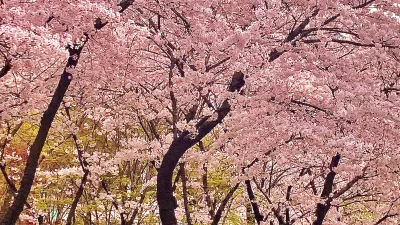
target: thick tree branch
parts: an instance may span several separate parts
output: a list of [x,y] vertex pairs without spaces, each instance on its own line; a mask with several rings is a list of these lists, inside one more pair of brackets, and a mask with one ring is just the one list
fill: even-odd
[[341,14],[337,14],[325,20],[323,24],[321,25],[324,26],[328,24],[337,19],[340,15]]
[[[83,155],[83,151],[80,147],[78,138],[76,134],[74,133],[71,134],[71,135],[74,141],[75,146],[77,150],[78,160],[80,164],[83,171],[84,171],[84,173],[87,168],[88,164],[84,158]],[[68,120],[72,122],[72,120],[70,112],[70,108],[64,105],[66,113]]]
[[317,208],[315,213],[317,218],[316,219],[313,223],[313,225],[322,225],[326,215],[330,209],[331,205],[332,198],[328,196],[332,193],[333,188],[334,180],[336,173],[334,170],[338,165],[341,157],[339,153],[336,154],[336,155],[332,157],[331,162],[329,167],[330,171],[327,175],[325,179],[325,181],[322,193],[321,192],[321,197],[322,199],[326,199],[325,203],[319,203],[317,204]]
[[[87,178],[90,172],[88,168],[87,169],[88,164],[86,161],[83,157],[83,152],[78,142],[79,141],[77,135],[74,133],[70,134],[72,135],[78,155],[78,159],[83,170],[84,174],[81,180],[81,183],[79,187],[67,216],[66,225],[71,225],[73,217],[75,216],[75,212],[80,199],[83,193],[85,185],[86,185],[88,179]],[[72,120],[69,108],[64,104],[67,117],[72,123]]]
[[337,167],[340,159],[340,154],[338,153],[334,156],[333,156],[329,167],[330,171],[327,175],[325,179],[325,181],[322,193],[321,194],[321,198],[328,198],[331,193],[332,193],[335,175],[336,175],[336,172],[334,172],[334,168]]
[[222,216],[223,210],[224,212],[225,207],[239,186],[239,183],[237,183],[229,192],[225,197],[221,203],[219,207],[211,224],[212,225],[218,225],[219,222]]
[[[311,16],[305,18],[296,28],[291,30],[288,35],[285,39],[284,42],[290,42],[294,40],[297,37],[302,34],[305,28],[310,22],[311,18],[315,17],[318,14],[319,10],[320,9],[316,9],[312,12]],[[272,49],[268,55],[269,57],[268,61],[271,62],[272,62],[278,58],[284,53],[286,52],[286,50],[280,51],[279,51],[275,48],[273,49]]]
[[185,28],[188,33],[190,33],[190,27],[191,27],[189,23],[185,17],[174,8],[171,8],[171,9],[174,13],[177,16],[183,21]]
[[72,79],[72,74],[68,70],[75,67],[77,64],[82,50],[88,38],[87,36],[84,44],[80,46],[69,47],[69,57],[64,70],[61,75],[59,82],[51,101],[41,119],[38,133],[30,149],[21,183],[21,187],[17,193],[12,205],[5,216],[0,223],[2,225],[14,224],[18,218],[23,209],[23,205],[24,205],[30,192],[38,165],[38,161],[46,139],[55,116]]
[[[174,210],[177,206],[176,200],[173,194],[172,178],[174,169],[177,165],[179,160],[188,149],[197,143],[215,128],[219,124],[223,121],[223,119],[227,116],[231,109],[227,99],[226,99],[214,113],[213,116],[207,116],[199,120],[195,127],[196,127],[197,133],[191,133],[188,131],[182,131],[176,139],[175,137],[163,159],[157,175],[157,199],[159,207],[160,217],[163,225],[176,225],[177,222]],[[231,92],[240,90],[244,85],[244,75],[240,72],[236,72],[233,76],[228,89]]]
[[252,189],[250,180],[246,180],[245,182],[248,195],[250,201],[255,217],[256,220],[258,225],[260,225],[264,218],[261,214],[259,210],[258,204],[256,203],[254,194],[253,189]]
[[364,3],[357,6],[351,7],[354,9],[358,9],[363,8],[369,5],[370,4],[371,4],[377,0],[367,0],[369,1],[365,1]]
[[0,78],[4,77],[11,69],[12,68],[11,61],[12,60],[6,59],[5,60],[4,65],[2,69],[0,71]]
[[10,188],[13,193],[16,193],[17,191],[17,189],[14,183],[12,182],[7,173],[4,165],[0,165],[0,168],[4,177],[6,181],[6,182]]
[[229,92],[233,92],[237,91],[239,92],[241,88],[245,85],[244,75],[243,73],[239,71],[234,73],[231,81],[229,85],[228,90]]
[[[285,210],[285,219],[286,225],[290,225],[290,209],[288,206]],[[290,200],[291,191],[292,187],[290,184],[287,189],[286,196],[286,201],[289,202]]]
[[[281,216],[279,210],[274,207],[271,208],[271,209],[274,215],[277,219],[280,225],[283,225],[285,223],[282,214]],[[266,191],[263,191],[261,186],[257,183],[255,179],[253,178],[254,183],[255,183],[257,188],[264,196],[270,205],[272,205],[272,202],[269,197],[267,193],[264,192]]]
[[328,112],[324,109],[314,105],[310,104],[309,103],[296,100],[291,100],[292,103],[296,103],[296,104],[305,106],[310,107],[322,112],[326,113]]
[[368,167],[369,166],[365,166],[362,170],[362,174],[360,175],[355,176],[352,180],[347,183],[344,187],[339,190],[334,192],[332,198],[337,198],[339,197],[347,191],[351,189],[354,185],[355,184],[360,180],[364,178],[365,178],[365,174]]
[[304,28],[310,23],[310,19],[314,17],[318,14],[319,10],[320,9],[315,9],[312,14],[312,15],[308,17],[293,30],[289,33],[285,40],[285,42],[289,42],[293,40],[299,35],[303,32]]
[[389,93],[394,92],[400,92],[400,88],[386,87],[387,88],[383,88],[382,91],[383,92],[386,94],[387,97],[389,95]]
[[[211,197],[209,193],[208,185],[207,172],[207,165],[205,164],[203,164],[203,168],[204,172],[202,176],[202,185],[204,192],[207,206],[209,210],[209,214],[212,220],[215,216],[215,210]],[[200,143],[202,143],[201,141]]]
[[385,221],[387,219],[391,217],[399,216],[400,214],[388,214],[384,216],[377,221],[374,225],[378,225]]
[[118,11],[121,13],[123,12],[131,6],[134,2],[134,0],[121,0],[121,2],[117,5],[121,7],[122,8]]
[[[332,39],[327,42],[330,42],[342,44],[346,44],[355,46],[360,47],[367,47],[371,48],[373,47],[377,47],[379,43],[375,43],[367,44],[353,41],[349,40],[336,39]],[[302,42],[310,44],[314,43],[318,43],[323,42],[319,39],[310,39],[306,40],[302,40]],[[385,48],[394,49],[398,49],[400,46],[393,45],[382,43],[381,46]]]
[[183,131],[179,137],[173,141],[169,149],[165,155],[158,171],[157,180],[157,198],[159,206],[160,215],[163,225],[176,225],[177,223],[174,210],[177,206],[175,198],[173,195],[172,182],[172,177],[173,171],[179,160],[188,149],[199,141],[204,137],[216,126],[223,120],[230,110],[230,106],[226,100],[217,111],[215,120],[208,120],[208,118],[204,121],[199,122],[196,126],[198,133],[195,137],[187,131]]
[[207,64],[206,68],[206,72],[208,72],[213,69],[221,65],[230,59],[230,57],[227,57],[223,59],[214,64],[209,66]]
[[80,199],[83,194],[84,188],[89,174],[89,170],[86,170],[81,180],[81,182],[77,192],[75,196],[72,204],[67,217],[66,224],[66,225],[70,225],[72,224],[72,220],[75,214],[75,211],[79,202]]

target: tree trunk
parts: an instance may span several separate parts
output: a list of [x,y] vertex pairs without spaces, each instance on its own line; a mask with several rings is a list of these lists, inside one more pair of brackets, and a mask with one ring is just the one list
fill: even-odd
[[[187,131],[183,131],[180,136],[174,139],[163,159],[157,175],[157,200],[159,208],[159,212],[162,225],[177,225],[177,220],[175,214],[175,209],[177,205],[176,199],[173,195],[172,180],[174,170],[177,165],[179,160],[188,149],[197,143],[209,133],[227,116],[231,109],[227,99],[222,104],[215,112],[213,117],[210,116],[202,117],[196,125],[197,134],[192,134]],[[228,88],[228,91],[232,92],[239,91],[245,84],[243,72],[236,72],[233,76]],[[216,117],[216,119],[212,120],[210,119]]]
[[225,207],[239,186],[239,183],[237,183],[229,192],[225,198],[224,198],[219,207],[216,213],[211,225],[218,225],[219,222],[222,216],[223,210],[224,212]]
[[65,68],[60,78],[59,82],[49,105],[41,118],[39,130],[33,143],[30,148],[25,168],[20,187],[14,200],[11,207],[8,210],[4,218],[1,219],[0,225],[12,225],[16,223],[30,192],[38,165],[38,161],[46,139],[53,121],[72,79],[72,74],[66,71],[69,68],[73,68],[77,65],[80,54],[84,44],[76,49],[76,46],[69,47],[69,51],[70,55]]
[[83,193],[85,184],[86,184],[88,175],[89,175],[89,171],[87,168],[82,178],[81,183],[77,192],[74,199],[67,217],[66,224],[67,225],[71,225],[72,219],[74,217],[76,208],[77,208],[77,204],[78,204],[81,197]]
[[326,215],[331,207],[331,204],[332,198],[328,196],[331,194],[333,190],[334,180],[336,173],[333,169],[338,166],[341,157],[339,153],[338,153],[334,156],[333,156],[329,167],[330,171],[327,175],[325,179],[323,190],[321,194],[321,199],[326,199],[324,203],[319,203],[318,202],[316,212],[315,210],[316,219],[313,223],[313,225],[322,225]]
[[255,225],[255,217],[253,213],[252,212],[252,207],[250,203],[246,203],[246,219],[247,225]]
[[185,131],[176,139],[172,143],[169,149],[165,155],[158,171],[157,180],[157,199],[159,207],[160,218],[163,225],[176,225],[177,221],[175,215],[175,209],[177,206],[176,200],[173,194],[172,182],[173,172],[183,154],[191,147],[198,142],[220,123],[230,110],[230,106],[226,100],[217,112],[217,120],[208,121],[209,117],[207,117],[202,120],[196,126],[199,133],[193,138],[191,138],[191,134],[187,131]]
[[253,189],[252,189],[250,180],[245,180],[246,188],[250,202],[251,208],[252,208],[254,213],[254,216],[253,221],[254,219],[256,220],[258,225],[260,225],[263,220],[264,217],[261,214],[259,210],[258,204],[256,203],[254,194]]

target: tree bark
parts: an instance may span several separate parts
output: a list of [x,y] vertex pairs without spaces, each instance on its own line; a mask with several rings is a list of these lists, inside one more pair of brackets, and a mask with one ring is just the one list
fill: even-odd
[[387,214],[378,220],[374,225],[378,225],[385,221],[387,219],[391,217],[399,216],[400,214],[394,213],[396,214]]
[[176,225],[177,223],[174,210],[177,206],[176,200],[173,195],[172,180],[173,172],[179,160],[188,149],[198,142],[220,123],[230,110],[230,106],[226,100],[217,112],[217,120],[207,121],[209,117],[204,119],[197,125],[198,133],[193,139],[189,132],[185,131],[176,139],[172,143],[164,157],[158,172],[157,179],[157,198],[162,225]]
[[341,157],[339,153],[336,154],[336,155],[332,157],[331,162],[329,167],[330,171],[327,175],[325,179],[323,190],[321,194],[321,198],[326,199],[325,203],[319,203],[317,204],[317,208],[315,213],[316,217],[316,219],[313,223],[313,225],[322,225],[326,215],[331,207],[331,204],[332,198],[328,196],[332,193],[333,189],[334,180],[336,173],[335,171],[334,173],[334,168],[338,166]]
[[53,121],[72,79],[72,74],[66,71],[67,69],[74,68],[77,64],[84,44],[81,46],[69,46],[69,57],[66,65],[50,103],[48,107],[41,118],[39,130],[33,143],[30,149],[20,187],[14,200],[11,206],[2,220],[1,219],[0,225],[11,225],[16,223],[30,192],[38,165],[38,161],[46,139]]
[[225,198],[224,198],[219,207],[216,213],[212,223],[211,225],[218,225],[219,222],[222,216],[223,210],[224,212],[225,207],[239,186],[239,183],[237,183],[229,192]]
[[66,225],[71,225],[72,223],[72,218],[74,217],[76,208],[83,193],[85,184],[86,184],[88,175],[89,175],[89,170],[87,169],[84,174],[82,178],[81,183],[77,192],[74,199],[68,214],[66,222]]
[[146,195],[145,190],[141,195],[141,197],[138,203],[139,203],[138,205],[132,213],[132,215],[130,219],[128,220],[126,224],[129,225],[133,225],[135,219],[139,211],[139,208],[141,204],[142,204],[144,200]]
[[[214,204],[210,196],[208,186],[208,181],[207,177],[208,169],[207,171],[207,166],[204,162],[203,166],[204,174],[202,175],[202,179],[203,189],[206,196],[206,202],[209,210],[209,214],[212,220],[214,218],[215,214],[215,209]],[[202,146],[202,142],[200,140],[200,145],[201,147]]]
[[253,190],[251,186],[251,184],[250,180],[246,180],[245,182],[248,195],[250,201],[254,214],[254,219],[256,219],[258,225],[260,225],[263,220],[264,217],[261,214],[259,210],[258,204],[255,202],[255,198]]
[[11,61],[10,59],[5,59],[5,62],[3,67],[0,71],[0,78],[4,77],[11,69],[12,68]]
[[[187,131],[183,131],[178,137],[174,139],[163,159],[157,175],[157,202],[158,202],[160,218],[163,225],[177,225],[177,220],[175,214],[175,209],[177,206],[176,200],[173,194],[172,181],[173,172],[178,163],[179,160],[188,149],[197,143],[215,128],[227,116],[231,109],[227,99],[222,104],[215,112],[213,117],[209,116],[204,117],[196,124],[197,134],[192,134]],[[244,74],[240,72],[236,72],[232,77],[232,79],[228,87],[228,91],[232,92],[241,90],[245,83],[244,78]],[[212,120],[209,118],[216,118],[216,119]]]
[[246,219],[247,225],[255,225],[255,217],[253,212],[252,211],[252,207],[250,203],[246,203]]

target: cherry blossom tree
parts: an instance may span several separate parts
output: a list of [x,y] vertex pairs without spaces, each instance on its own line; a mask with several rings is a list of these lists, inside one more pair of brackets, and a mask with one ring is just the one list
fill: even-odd
[[[5,2],[7,3],[2,2],[1,11],[6,17],[2,18],[2,29],[4,32],[4,42],[5,54],[3,51],[4,65],[2,69],[1,76],[7,78],[7,73],[22,73],[22,77],[16,80],[9,79],[14,85],[18,85],[18,81],[26,74],[31,80],[37,78],[41,73],[35,74],[36,71],[32,71],[36,65],[41,69],[47,66],[43,66],[43,57],[46,57],[46,51],[54,51],[60,55],[51,54],[53,61],[60,57],[65,59],[65,65],[63,69],[56,68],[61,73],[59,81],[49,104],[44,112],[40,122],[40,127],[34,142],[31,146],[21,183],[21,187],[18,191],[13,203],[7,213],[2,220],[1,224],[14,224],[22,210],[26,201],[32,185],[41,152],[50,128],[59,107],[71,82],[73,74],[78,72],[77,65],[83,49],[85,45],[95,32],[105,26],[108,22],[102,22],[101,17],[105,18],[103,20],[116,18],[116,13],[121,13],[125,10],[130,3],[120,6],[119,12],[116,9],[118,4],[115,1],[115,6],[108,4],[101,5],[88,2],[83,2],[75,4],[68,4],[66,1],[54,6],[51,2],[45,3],[38,2],[28,3],[20,3],[16,1]],[[33,66],[26,68],[24,64],[12,63],[14,55],[21,55],[22,60],[25,57],[29,58],[39,56],[28,63]],[[98,17],[93,18],[92,14],[99,14]],[[5,110],[3,113],[9,116],[9,112]],[[25,94],[30,93],[28,88]],[[20,99],[20,94],[16,96]],[[19,63],[25,62],[20,60]],[[80,13],[83,11],[87,13]],[[29,87],[29,81],[27,85]]]
[[[71,139],[76,158],[71,167],[82,171],[71,196],[72,202],[65,220],[70,225],[83,201],[107,200],[121,224],[131,224],[140,219],[144,210],[157,210],[162,224],[173,225],[183,220],[189,224],[204,223],[216,224],[224,222],[231,209],[237,214],[244,206],[248,222],[279,224],[303,224],[396,223],[399,217],[399,142],[399,86],[399,1],[372,0],[356,1],[260,1],[184,1],[180,0],[134,1],[86,1],[71,3],[1,1],[0,42],[1,60],[1,116],[5,132],[4,143],[11,141],[21,121],[36,121],[39,128],[30,148],[24,174],[18,190],[12,181],[7,183],[17,192],[13,202],[1,224],[14,224],[27,201],[48,133],[52,131],[61,133],[64,139]],[[223,167],[231,178],[219,188],[208,184],[208,179]],[[7,174],[3,146],[1,169],[7,181]],[[370,217],[357,218],[356,210],[370,213]],[[110,144],[94,144],[101,140],[106,139]],[[143,178],[133,167],[142,168]],[[128,185],[121,181],[127,177],[132,182]]]

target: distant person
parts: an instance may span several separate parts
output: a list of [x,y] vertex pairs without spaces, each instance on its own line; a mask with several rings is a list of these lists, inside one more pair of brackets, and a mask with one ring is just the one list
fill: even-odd
[[38,221],[39,225],[43,225],[44,223],[43,224],[44,220],[44,217],[41,215],[38,216]]

